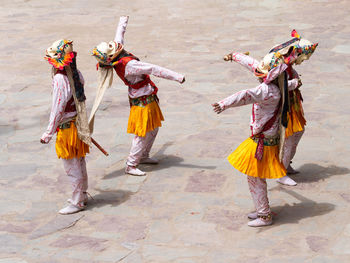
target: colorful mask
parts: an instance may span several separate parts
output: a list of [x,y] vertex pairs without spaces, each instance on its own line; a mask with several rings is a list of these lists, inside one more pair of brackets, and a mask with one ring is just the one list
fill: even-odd
[[[298,31],[294,30],[291,33],[292,39],[282,44],[275,47],[270,51],[271,53],[275,52],[279,52],[281,54],[285,56],[285,63],[290,64],[294,62],[298,65],[302,63],[304,60],[308,60],[317,47],[318,43],[314,44],[307,40],[302,38],[301,37],[297,32]],[[288,54],[288,57],[286,57],[287,55]]]
[[93,49],[92,54],[101,64],[108,65],[113,65],[113,59],[116,58],[119,53],[123,50],[123,46],[122,44],[112,41],[108,43],[102,42]]
[[73,49],[72,45],[73,41],[72,40],[60,39],[62,40],[55,41],[46,51],[46,57],[44,57],[51,65],[57,69],[63,70],[64,66],[65,66],[69,65],[74,57]]
[[305,60],[308,60],[311,56],[315,50],[318,45],[318,43],[314,44],[309,41],[305,39],[301,39],[299,43],[300,44],[295,45],[295,49],[297,56],[295,60],[295,64],[299,65],[300,64]]

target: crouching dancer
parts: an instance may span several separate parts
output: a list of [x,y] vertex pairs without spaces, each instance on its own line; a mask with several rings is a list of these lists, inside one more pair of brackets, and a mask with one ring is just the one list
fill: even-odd
[[84,82],[83,78],[76,66],[76,52],[73,52],[72,41],[63,39],[55,42],[46,51],[46,55],[45,59],[53,66],[53,79],[52,83],[53,93],[53,99],[49,123],[46,131],[41,138],[40,142],[47,145],[57,130],[56,145],[56,150],[57,156],[63,160],[64,168],[71,182],[73,189],[72,197],[68,201],[69,205],[58,212],[61,214],[71,214],[83,210],[86,205],[88,197],[87,196],[88,180],[86,167],[85,156],[89,152],[90,138],[85,107]]
[[159,100],[157,96],[158,87],[150,80],[150,75],[183,83],[186,79],[183,75],[162,67],[148,63],[142,62],[135,56],[124,49],[124,35],[128,20],[127,15],[120,18],[116,33],[115,40],[108,43],[102,42],[93,50],[93,54],[98,61],[99,79],[100,83],[98,88],[95,102],[90,117],[90,127],[92,126],[94,115],[102,98],[105,89],[111,86],[113,75],[113,69],[128,88],[128,92],[130,107],[130,112],[127,130],[128,133],[135,134],[130,152],[126,162],[125,173],[138,176],[142,176],[146,173],[137,168],[140,163],[157,164],[158,160],[150,158],[149,154],[161,123],[164,119],[159,106]]

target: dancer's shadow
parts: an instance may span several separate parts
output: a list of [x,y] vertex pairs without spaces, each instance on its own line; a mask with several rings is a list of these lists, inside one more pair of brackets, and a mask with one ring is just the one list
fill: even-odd
[[[178,167],[203,169],[214,169],[217,167],[215,166],[206,166],[191,164],[183,163],[184,159],[178,156],[172,155],[168,155],[164,154],[165,150],[170,146],[173,145],[173,142],[168,142],[162,145],[162,146],[153,156],[159,160],[159,164],[155,165],[148,165],[144,164],[140,166],[142,170],[146,172],[159,170],[166,169],[170,167]],[[116,170],[104,176],[103,179],[108,179],[124,175],[125,174],[124,169],[126,168],[122,168],[117,170]]]
[[277,226],[285,224],[297,224],[301,219],[315,217],[330,213],[332,211],[335,209],[335,205],[331,203],[324,202],[318,203],[299,194],[292,190],[290,190],[280,186],[276,186],[269,190],[272,191],[279,191],[287,193],[295,198],[301,202],[291,204],[287,204],[283,206],[279,206],[271,207],[271,210],[276,214],[274,217],[274,223],[271,227],[265,228],[260,229],[260,231],[264,231]]
[[168,142],[163,145],[162,146],[154,155],[159,161],[159,165],[141,165],[143,166],[143,170],[148,171],[160,170],[165,169],[171,167],[182,167],[187,168],[210,169],[214,169],[217,167],[215,166],[204,166],[192,164],[183,163],[184,159],[178,156],[172,155],[168,155],[164,154],[165,150],[170,146],[174,144],[174,142]]
[[350,169],[349,169],[345,167],[340,167],[333,165],[329,165],[331,166],[324,167],[320,165],[312,163],[308,163],[303,165],[298,169],[300,173],[291,176],[296,182],[301,183],[310,183],[320,181],[330,177],[334,175],[341,175],[348,174],[350,173]]
[[211,170],[216,168],[216,166],[208,166],[192,164],[188,163],[184,163],[184,159],[178,156],[172,155],[156,155],[155,157],[159,160],[159,164],[157,165],[142,165],[142,170],[146,171],[154,171],[159,170],[166,169],[170,167],[180,167],[194,169],[194,168],[201,169],[209,169]]
[[125,167],[122,168],[117,170],[115,170],[105,175],[102,179],[102,180],[107,179],[109,179],[125,175]]
[[112,206],[110,207],[115,207],[127,201],[133,193],[134,192],[122,190],[110,191],[105,191],[99,190],[98,189],[99,193],[93,196],[91,200],[89,200],[89,203],[86,209],[86,210],[90,210],[96,207],[102,207],[108,205]]

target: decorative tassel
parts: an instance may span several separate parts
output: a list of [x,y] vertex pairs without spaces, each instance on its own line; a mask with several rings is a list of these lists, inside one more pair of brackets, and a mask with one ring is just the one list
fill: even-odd
[[263,139],[264,137],[262,134],[258,141],[255,154],[255,158],[260,161],[261,161],[263,157],[264,147],[264,143]]

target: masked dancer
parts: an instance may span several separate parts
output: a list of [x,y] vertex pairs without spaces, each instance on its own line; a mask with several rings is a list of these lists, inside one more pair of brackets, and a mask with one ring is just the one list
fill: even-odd
[[85,104],[84,83],[83,77],[76,65],[76,59],[77,53],[73,51],[72,40],[61,39],[55,42],[46,50],[46,55],[45,59],[52,65],[53,78],[52,82],[53,98],[49,124],[46,131],[42,136],[40,141],[44,144],[48,144],[57,131],[56,142],[56,151],[58,158],[62,159],[64,167],[73,188],[73,192],[67,206],[59,211],[60,214],[71,214],[83,210],[86,205],[88,197],[87,194],[88,180],[85,157],[89,150],[91,142],[90,134],[87,120]]
[[139,176],[146,175],[143,171],[138,168],[138,164],[157,164],[158,160],[150,157],[150,151],[162,122],[164,119],[159,106],[159,100],[157,96],[158,89],[151,79],[150,75],[182,83],[186,80],[183,75],[162,67],[141,61],[134,55],[124,49],[124,36],[128,20],[128,16],[122,16],[116,31],[115,40],[108,43],[102,42],[94,48],[93,53],[98,62],[99,80],[99,84],[95,101],[89,120],[91,129],[93,125],[94,116],[101,101],[105,90],[111,86],[113,77],[113,68],[118,76],[128,88],[128,92],[130,107],[130,111],[127,132],[135,135],[132,144],[130,152],[126,162],[125,173],[132,175]]

